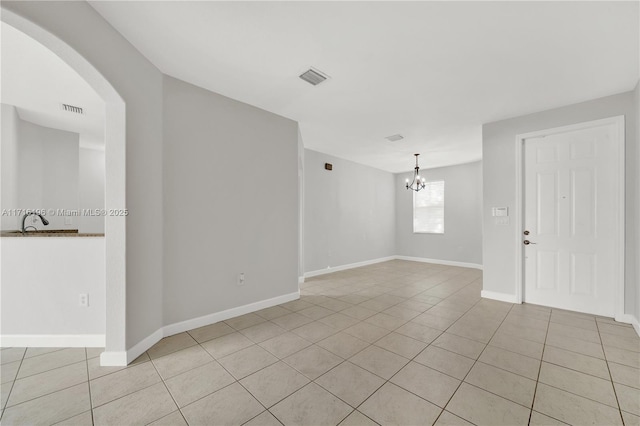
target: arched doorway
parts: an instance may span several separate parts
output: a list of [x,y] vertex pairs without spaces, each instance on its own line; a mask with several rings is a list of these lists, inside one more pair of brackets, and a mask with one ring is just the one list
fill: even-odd
[[[98,94],[105,103],[105,205],[106,211],[126,209],[126,161],[125,102],[113,87],[95,67],[71,47],[54,35],[10,10],[3,8],[0,20],[17,29],[37,41],[57,55],[79,74]],[[106,350],[101,356],[101,365],[126,365],[126,217],[107,215],[105,219],[106,313]]]

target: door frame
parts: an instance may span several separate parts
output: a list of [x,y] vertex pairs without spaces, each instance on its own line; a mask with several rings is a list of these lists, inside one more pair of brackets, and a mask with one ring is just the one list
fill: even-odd
[[617,281],[614,285],[615,293],[615,320],[627,323],[624,312],[625,244],[625,115],[621,115],[602,119],[587,121],[575,124],[557,127],[531,132],[516,135],[515,141],[516,171],[516,199],[513,216],[515,221],[515,240],[517,249],[515,258],[516,264],[515,303],[522,303],[525,282],[524,275],[524,246],[522,242],[522,237],[524,218],[524,159],[524,144],[526,139],[546,136],[613,124],[615,129],[614,142],[618,144],[619,153],[618,160],[618,178],[619,182],[618,205],[618,222],[617,243],[618,247],[617,266]]

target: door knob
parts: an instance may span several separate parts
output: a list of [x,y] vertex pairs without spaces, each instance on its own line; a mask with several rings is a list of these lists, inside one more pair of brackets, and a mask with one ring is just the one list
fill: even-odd
[[526,230],[522,233],[525,235],[529,235],[531,233],[527,230]]
[[529,241],[530,240],[525,240],[522,242],[526,245],[533,244],[537,244]]

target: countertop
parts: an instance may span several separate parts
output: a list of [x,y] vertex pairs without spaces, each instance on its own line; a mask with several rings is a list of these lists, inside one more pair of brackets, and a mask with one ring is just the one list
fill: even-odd
[[9,231],[0,231],[0,237],[104,237],[105,233],[79,233],[77,229],[75,230],[48,230],[28,231],[24,234],[20,231],[15,230]]

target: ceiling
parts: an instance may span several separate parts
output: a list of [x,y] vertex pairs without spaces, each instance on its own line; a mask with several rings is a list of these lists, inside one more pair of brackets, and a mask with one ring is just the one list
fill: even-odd
[[[164,73],[221,94],[299,121],[305,147],[392,172],[412,170],[414,152],[421,153],[421,167],[438,167],[481,159],[481,124],[631,90],[638,81],[639,39],[638,2],[180,2],[124,2],[92,1],[92,6]],[[332,77],[315,88],[297,77],[311,65]],[[406,138],[390,143],[384,137],[399,133]]]
[[[104,149],[104,102],[88,84],[69,66],[50,50],[28,36],[5,23],[0,23],[1,65],[1,82],[0,101],[6,104],[15,105],[21,119],[43,126],[72,132],[80,134],[81,147]],[[84,114],[80,115],[62,110],[62,103],[83,107]]]

